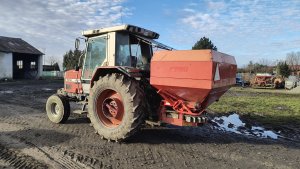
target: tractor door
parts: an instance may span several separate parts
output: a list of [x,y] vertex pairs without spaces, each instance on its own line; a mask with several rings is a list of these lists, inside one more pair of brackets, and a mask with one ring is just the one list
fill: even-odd
[[89,93],[90,83],[91,78],[92,80],[93,73],[96,68],[102,66],[104,66],[107,60],[107,49],[108,51],[107,35],[103,35],[97,37],[89,38],[87,44],[87,50],[84,62],[81,79],[84,93]]
[[88,39],[87,46],[87,50],[83,67],[82,76],[82,80],[89,80],[92,78],[95,68],[98,67],[105,65],[105,63],[107,56],[107,35],[103,35],[105,36],[101,36]]

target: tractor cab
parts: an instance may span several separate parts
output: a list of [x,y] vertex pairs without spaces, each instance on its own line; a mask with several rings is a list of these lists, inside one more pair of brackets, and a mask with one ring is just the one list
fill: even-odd
[[[173,49],[154,40],[158,38],[159,34],[149,30],[131,25],[121,25],[121,26],[83,31],[82,34],[86,38],[86,51],[82,69],[78,70],[71,70],[66,72],[65,89],[68,93],[89,93],[90,86],[90,82],[94,80],[95,76],[101,75],[101,70],[105,69],[105,71],[109,70],[115,72],[133,70],[145,74],[150,78],[150,62],[153,55],[153,49],[158,50],[162,49],[167,50],[171,50]],[[80,85],[76,85],[69,80],[67,80],[76,78]]]
[[173,49],[155,41],[159,36],[159,34],[142,28],[130,25],[123,25],[109,28],[99,29],[84,31],[81,34],[87,38],[86,54],[84,63],[83,67],[82,78],[85,79],[91,79],[94,71],[97,67],[106,66],[118,66],[134,68],[142,70],[149,71],[150,69],[150,62],[153,55],[153,46],[164,49],[170,50]]

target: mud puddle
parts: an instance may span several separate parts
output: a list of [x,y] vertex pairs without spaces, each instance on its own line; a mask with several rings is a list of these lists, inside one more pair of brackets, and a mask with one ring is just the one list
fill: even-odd
[[212,119],[212,124],[214,129],[231,132],[235,133],[249,136],[253,136],[262,138],[266,138],[277,139],[282,136],[280,136],[280,134],[275,132],[271,130],[268,130],[261,126],[252,126],[243,122],[238,114],[234,113],[227,116],[216,117]]
[[10,90],[5,90],[7,91],[0,91],[0,94],[12,94],[14,92]]
[[42,90],[47,91],[51,91],[55,89],[47,88],[42,88]]

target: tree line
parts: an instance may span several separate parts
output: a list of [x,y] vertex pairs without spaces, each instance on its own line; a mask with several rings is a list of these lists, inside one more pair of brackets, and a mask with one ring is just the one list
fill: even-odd
[[300,52],[292,52],[287,54],[285,59],[279,61],[273,62],[266,59],[261,59],[260,61],[253,63],[255,62],[251,61],[246,65],[243,67],[238,69],[238,72],[243,73],[255,73],[253,74],[260,73],[273,73],[274,71],[275,70],[278,75],[281,75],[285,77],[288,77],[291,73],[292,72],[300,71]]

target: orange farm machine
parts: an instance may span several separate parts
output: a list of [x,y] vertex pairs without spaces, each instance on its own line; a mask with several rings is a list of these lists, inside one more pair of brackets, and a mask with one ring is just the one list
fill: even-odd
[[252,79],[251,83],[251,87],[254,88],[283,88],[284,86],[284,78],[280,76],[277,76],[277,77],[267,73],[263,73],[259,74],[255,74],[257,75]]
[[[77,67],[73,70],[65,71],[64,88],[58,90],[57,93],[49,97],[46,104],[46,109],[48,117],[53,123],[65,123],[71,113],[70,102],[76,102],[82,105],[81,110],[74,110],[73,113],[87,114],[96,132],[104,139],[116,141],[121,141],[126,139],[138,131],[141,126],[146,123],[158,125],[164,123],[180,126],[197,126],[207,122],[205,110],[208,106],[219,99],[229,88],[235,84],[235,79],[237,67],[234,57],[212,50],[175,50],[154,40],[159,37],[159,34],[146,29],[131,25],[123,25],[113,27],[89,30],[82,33],[85,38],[86,46],[84,57],[84,62],[82,68]],[[76,39],[74,48],[78,49],[80,40]]]

